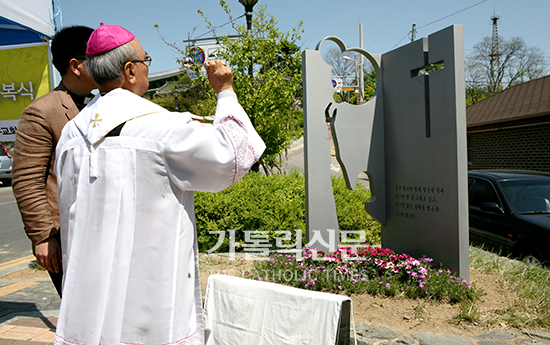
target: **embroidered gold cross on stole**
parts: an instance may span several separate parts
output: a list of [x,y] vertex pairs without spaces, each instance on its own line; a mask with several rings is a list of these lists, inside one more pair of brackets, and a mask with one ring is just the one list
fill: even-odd
[[97,123],[102,121],[102,119],[98,119],[99,115],[100,114],[95,114],[95,119],[91,119],[90,122],[91,123],[93,123],[93,127],[95,127],[99,124]]

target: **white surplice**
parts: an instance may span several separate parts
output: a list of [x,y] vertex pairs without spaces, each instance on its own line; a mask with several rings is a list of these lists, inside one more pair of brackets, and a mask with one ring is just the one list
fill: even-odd
[[[57,327],[56,344],[68,345],[81,344],[89,345],[132,344],[203,344],[204,340],[198,260],[197,239],[195,229],[193,191],[219,191],[235,183],[259,158],[266,148],[232,91],[219,93],[214,124],[204,124],[191,120],[190,113],[173,113],[124,89],[116,89],[103,96],[96,96],[76,118],[65,126],[57,148],[56,155],[64,273],[63,294]],[[119,136],[105,136],[121,123],[125,123]]]

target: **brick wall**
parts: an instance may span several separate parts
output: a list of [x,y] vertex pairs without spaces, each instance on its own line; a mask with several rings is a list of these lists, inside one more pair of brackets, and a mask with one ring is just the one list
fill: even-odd
[[529,127],[507,128],[491,131],[475,133],[468,133],[468,165],[469,170],[489,169],[510,169],[533,170],[546,172],[550,172],[550,124],[544,124]]

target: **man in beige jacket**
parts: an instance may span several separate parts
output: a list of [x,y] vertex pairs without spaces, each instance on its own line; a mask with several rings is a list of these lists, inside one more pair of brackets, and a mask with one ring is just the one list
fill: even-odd
[[61,75],[61,83],[52,91],[37,99],[24,110],[20,119],[16,136],[13,164],[13,192],[17,201],[26,232],[32,243],[33,252],[39,265],[47,269],[58,292],[61,296],[62,269],[61,264],[61,251],[59,239],[59,215],[57,195],[57,179],[54,173],[55,149],[63,127],[70,120],[75,117],[85,105],[86,99],[96,86],[89,74],[85,63],[87,42],[94,29],[82,26],[74,26],[63,29],[54,36],[51,47],[54,65]]

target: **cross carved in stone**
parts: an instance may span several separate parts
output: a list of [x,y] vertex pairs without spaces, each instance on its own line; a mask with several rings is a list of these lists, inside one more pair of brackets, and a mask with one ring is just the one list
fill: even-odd
[[430,89],[429,74],[435,72],[440,69],[444,68],[444,60],[431,64],[429,63],[428,52],[424,52],[424,65],[418,68],[411,70],[411,78],[420,77],[424,78],[425,107],[425,134],[426,138],[431,138],[431,126],[430,103]]

